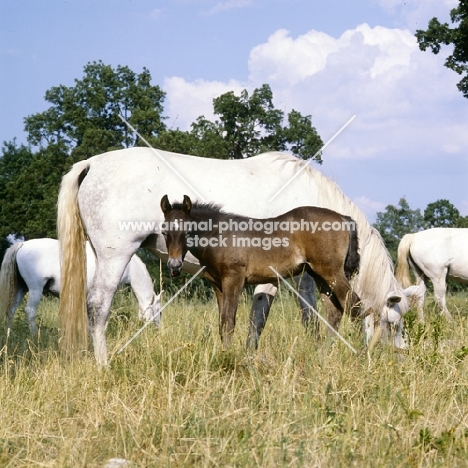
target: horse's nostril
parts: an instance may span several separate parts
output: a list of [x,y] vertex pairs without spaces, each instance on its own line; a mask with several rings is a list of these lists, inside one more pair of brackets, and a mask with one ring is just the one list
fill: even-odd
[[182,268],[183,262],[177,259],[171,259],[167,261],[167,265],[170,270],[171,277],[174,277],[179,276]]

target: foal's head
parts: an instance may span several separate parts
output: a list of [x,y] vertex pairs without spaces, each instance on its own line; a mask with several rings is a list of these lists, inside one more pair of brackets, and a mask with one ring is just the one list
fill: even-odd
[[184,259],[187,252],[187,238],[191,235],[188,229],[190,218],[190,212],[192,207],[192,203],[189,197],[185,194],[182,204],[171,205],[166,194],[161,198],[161,208],[164,214],[165,222],[165,227],[162,232],[165,239],[168,255],[167,265],[173,277],[178,276],[182,269]]

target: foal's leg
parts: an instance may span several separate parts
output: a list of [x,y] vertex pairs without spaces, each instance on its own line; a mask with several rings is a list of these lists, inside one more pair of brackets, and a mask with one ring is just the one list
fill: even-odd
[[126,257],[116,257],[109,259],[99,259],[96,263],[96,270],[94,279],[89,289],[87,298],[88,320],[89,330],[92,337],[94,352],[97,363],[102,366],[107,365],[107,346],[105,334],[112,301],[115,293],[120,282],[120,279],[130,258]]
[[311,275],[305,271],[301,274],[293,277],[293,281],[296,285],[297,291],[299,295],[299,304],[302,315],[302,322],[306,329],[310,330],[317,334],[319,330],[319,319],[312,309],[317,309],[317,305],[315,293],[315,282]]
[[[329,294],[323,293],[322,292],[321,297],[324,309],[328,324],[336,330],[338,330],[343,314],[341,310],[333,304],[330,298]],[[331,330],[326,330],[329,331]]]
[[267,320],[273,299],[277,291],[276,287],[270,284],[266,284],[257,286],[254,293],[252,307],[250,313],[250,323],[247,341],[247,348],[254,349],[258,349],[258,342]]
[[[222,281],[222,302],[220,310],[219,308],[220,315],[219,330],[224,349],[226,349],[230,346],[235,326],[236,315],[240,294],[244,285],[244,276],[240,275],[225,277]],[[220,303],[218,298],[218,300],[218,306]]]
[[[340,323],[343,312],[350,313],[351,317],[355,320],[362,317],[360,306],[360,300],[356,293],[351,288],[349,282],[343,274],[334,275],[326,270],[316,272],[320,277],[323,284],[319,285],[323,294],[325,292],[328,297],[325,302],[329,318],[329,322],[336,330]],[[328,302],[331,301],[331,306]]]

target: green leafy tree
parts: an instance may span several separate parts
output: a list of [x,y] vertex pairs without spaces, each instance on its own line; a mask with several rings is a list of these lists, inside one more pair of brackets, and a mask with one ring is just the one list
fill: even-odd
[[[255,89],[250,97],[246,89],[238,97],[232,92],[226,93],[213,100],[214,114],[219,118],[213,123],[201,115],[192,125],[192,133],[195,137],[197,142],[191,154],[224,159],[239,159],[257,154],[266,151],[290,151],[297,156],[306,159],[313,158],[321,162],[320,150],[323,143],[312,123],[311,116],[302,116],[299,112],[292,110],[285,119],[283,111],[274,108],[273,101],[273,94],[269,85],[264,84],[261,88]],[[288,125],[283,125],[286,119]]]
[[23,145],[18,145],[14,141],[3,145],[0,161],[0,198],[2,202],[0,210],[0,238],[4,239],[8,235],[13,234],[18,237],[32,238],[41,237],[56,237],[56,205],[59,185],[62,176],[69,166],[69,157],[66,150],[63,146],[52,144],[33,154],[30,148]]
[[404,197],[399,200],[398,206],[388,205],[384,212],[378,212],[376,222],[374,226],[381,234],[386,246],[395,261],[399,242],[404,235],[408,233],[416,232],[422,229],[424,225],[424,220],[419,209],[412,210]]
[[463,76],[457,86],[459,90],[463,93],[464,97],[468,97],[468,0],[460,0],[458,7],[452,9],[450,13],[451,21],[454,26],[450,27],[448,23],[442,23],[435,17],[430,20],[426,30],[417,30],[415,35],[419,44],[420,49],[424,51],[429,49],[435,54],[439,53],[442,45],[453,45],[453,52],[449,55],[445,61],[445,66],[450,69]]
[[16,230],[11,227],[18,214],[15,211],[15,207],[10,202],[15,199],[16,186],[14,182],[19,178],[24,166],[28,166],[33,159],[33,155],[29,148],[23,145],[17,146],[15,139],[11,142],[3,144],[2,151],[3,156],[0,159],[0,200],[2,201],[0,205],[0,258],[3,258],[3,252],[8,248],[9,244],[6,238],[9,234],[15,234]]
[[66,87],[62,85],[47,90],[45,98],[52,106],[45,111],[25,118],[25,129],[28,134],[28,141],[38,149],[34,152],[32,148],[23,145],[18,146],[15,141],[4,144],[0,161],[0,198],[2,202],[0,210],[0,239],[11,234],[28,238],[56,236],[55,224],[57,195],[62,176],[76,160],[85,158],[107,151],[141,144],[137,136],[120,117],[126,119],[140,134],[154,136],[165,130],[162,114],[165,95],[158,86],[151,85],[151,76],[146,68],[138,75],[126,67],[119,66],[115,69],[100,62],[92,62],[85,65],[83,78],[75,81],[75,87]]
[[426,228],[443,227],[456,227],[460,216],[459,210],[451,203],[445,199],[441,199],[429,204],[424,211],[424,220]]
[[464,216],[460,216],[457,220],[455,225],[454,226],[454,227],[459,228],[468,228],[468,216],[462,217]]
[[165,129],[162,115],[165,93],[157,86],[151,85],[151,75],[146,68],[138,75],[127,67],[119,66],[115,69],[99,61],[86,64],[84,68],[84,77],[80,80],[75,80],[75,86],[67,87],[62,85],[52,88],[46,92],[45,98],[52,106],[44,112],[32,115],[25,119],[25,128],[28,133],[29,143],[43,147],[53,144],[66,146],[75,159],[83,159],[110,150],[139,145],[138,137],[126,124],[121,117],[128,121],[139,133],[148,137],[156,135]]

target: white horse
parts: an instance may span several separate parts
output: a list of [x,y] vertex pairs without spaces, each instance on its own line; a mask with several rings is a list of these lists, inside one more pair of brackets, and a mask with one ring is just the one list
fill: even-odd
[[401,239],[398,249],[398,256],[397,277],[404,287],[408,286],[412,283],[410,275],[409,265],[415,276],[417,289],[417,307],[420,320],[424,320],[423,306],[427,280],[432,281],[435,299],[445,317],[453,319],[447,308],[446,301],[446,279],[450,278],[457,282],[468,283],[468,228],[435,228],[406,235]]
[[[35,318],[37,307],[44,291],[47,290],[53,294],[59,296],[61,289],[60,274],[59,243],[56,239],[42,238],[13,244],[6,252],[0,270],[0,317],[4,320],[7,316],[7,326],[11,328],[15,312],[27,292],[29,292],[28,300],[25,309],[31,334],[36,337],[38,331]],[[155,326],[160,326],[160,296],[154,293],[152,280],[144,264],[138,256],[134,255],[128,264],[120,280],[119,285],[129,284],[138,300],[139,308],[139,319],[147,321],[152,320]],[[87,284],[90,285],[95,272],[95,257],[88,242],[86,246],[87,258]]]
[[[194,201],[214,202],[222,205],[225,210],[245,216],[261,218],[276,216],[299,206],[310,205],[325,207],[349,216],[357,222],[361,261],[360,274],[355,278],[354,287],[366,309],[372,309],[378,316],[385,333],[392,324],[396,330],[395,343],[399,348],[405,345],[402,335],[402,314],[408,309],[408,303],[401,287],[394,277],[393,264],[380,235],[369,223],[362,212],[342,193],[338,186],[303,161],[284,153],[268,153],[242,160],[221,160],[195,157],[146,148],[133,148],[106,153],[76,163],[62,181],[58,202],[58,229],[63,261],[60,315],[64,332],[63,344],[69,351],[86,346],[86,306],[91,310],[89,327],[93,341],[95,357],[99,364],[107,364],[107,350],[105,331],[110,305],[120,277],[130,258],[139,247],[143,246],[161,258],[167,260],[164,238],[157,235],[163,216],[159,203],[165,193],[173,200],[187,192]],[[84,272],[85,246],[85,232],[97,257],[97,271],[86,298]],[[258,336],[264,324],[258,322],[258,317],[252,311],[249,338],[253,332]],[[256,294],[273,296],[277,289],[272,285],[257,286]],[[195,258],[187,255],[185,266],[187,271],[194,273],[200,268]],[[368,315],[365,329],[368,341],[374,332],[374,320]]]

